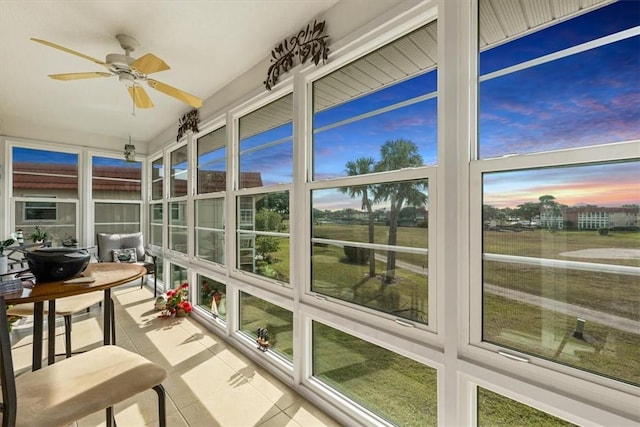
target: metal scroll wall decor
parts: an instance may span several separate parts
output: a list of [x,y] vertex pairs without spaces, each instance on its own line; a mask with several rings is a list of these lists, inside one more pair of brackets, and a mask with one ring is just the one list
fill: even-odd
[[182,116],[179,120],[179,125],[177,137],[176,141],[179,141],[185,133],[189,130],[195,133],[198,133],[199,114],[198,110],[195,109]]
[[268,70],[268,76],[264,83],[267,90],[271,90],[278,80],[281,74],[289,71],[294,65],[294,56],[297,55],[301,64],[305,63],[310,57],[316,66],[322,58],[323,63],[327,59],[329,50],[327,43],[328,35],[323,35],[325,27],[325,21],[320,22],[314,21],[312,25],[308,24],[305,29],[301,30],[298,34],[285,39],[277,46],[272,51],[272,64]]

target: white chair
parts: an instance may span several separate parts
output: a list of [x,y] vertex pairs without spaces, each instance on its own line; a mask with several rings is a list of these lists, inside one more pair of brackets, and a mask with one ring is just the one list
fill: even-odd
[[165,392],[161,383],[167,376],[167,370],[137,354],[113,345],[103,346],[32,372],[25,373],[16,378],[14,372],[5,301],[4,297],[0,295],[0,379],[2,390],[2,400],[0,407],[3,417],[3,427],[25,427],[64,426],[95,412],[106,409],[106,426],[111,427],[114,422],[113,405],[153,388],[158,396],[159,426],[166,426]]

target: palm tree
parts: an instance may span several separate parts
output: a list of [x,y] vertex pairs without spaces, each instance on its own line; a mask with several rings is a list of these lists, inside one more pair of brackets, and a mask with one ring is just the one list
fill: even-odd
[[[353,198],[362,197],[362,210],[366,210],[368,214],[368,235],[369,243],[374,243],[374,220],[372,208],[372,200],[375,196],[370,194],[370,190],[373,190],[370,185],[359,185],[340,188],[340,192],[347,194]],[[374,171],[375,160],[371,157],[362,157],[352,161],[348,161],[345,166],[346,171],[349,176],[368,174]],[[375,258],[374,249],[369,249],[369,277],[375,277]]]
[[[403,181],[405,182],[384,183],[376,186],[376,197],[378,201],[390,201],[388,243],[391,247],[397,245],[397,231],[400,212],[405,204],[409,206],[420,207],[424,206],[427,201],[426,191],[427,187],[425,181]],[[424,162],[415,143],[409,140],[400,139],[393,141],[388,141],[380,148],[381,159],[376,166],[376,172],[397,170],[407,168],[423,166]],[[384,283],[389,284],[393,282],[395,275],[396,251],[388,250],[387,255],[387,268]]]

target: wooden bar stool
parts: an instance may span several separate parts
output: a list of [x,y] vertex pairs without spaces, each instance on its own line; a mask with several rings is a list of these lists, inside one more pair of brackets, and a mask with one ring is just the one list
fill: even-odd
[[[72,321],[72,315],[81,312],[85,310],[89,311],[90,307],[102,303],[104,296],[103,292],[90,292],[90,293],[57,299],[55,313],[59,316],[63,316],[65,327],[65,353],[66,357],[71,357],[72,353],[71,337]],[[24,317],[33,315],[34,309],[33,303],[26,303],[13,306],[6,311],[8,315]],[[115,345],[115,332],[114,313],[112,310],[112,341]],[[47,306],[45,303],[44,315],[48,313]],[[54,339],[53,336],[48,339]]]
[[0,296],[0,379],[2,391],[2,399],[0,409],[3,414],[3,427],[13,427],[60,426],[67,425],[97,411],[106,410],[106,425],[110,427],[114,424],[113,409],[114,405],[149,389],[153,389],[158,394],[158,414],[160,427],[166,426],[166,396],[162,383],[168,375],[165,369],[140,355],[113,345],[102,346],[38,370],[15,377],[12,358],[12,352],[7,321],[7,314],[4,296]]

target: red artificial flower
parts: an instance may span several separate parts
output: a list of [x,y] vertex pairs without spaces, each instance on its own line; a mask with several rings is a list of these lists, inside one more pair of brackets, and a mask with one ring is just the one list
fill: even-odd
[[183,309],[185,312],[190,313],[192,312],[192,306],[190,302],[188,301],[183,301],[178,304],[178,307]]
[[189,284],[185,282],[185,284],[184,282],[181,286],[182,289],[185,289],[189,287]]

